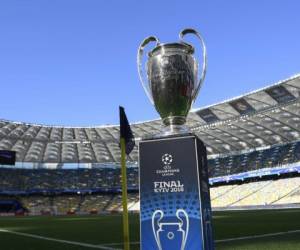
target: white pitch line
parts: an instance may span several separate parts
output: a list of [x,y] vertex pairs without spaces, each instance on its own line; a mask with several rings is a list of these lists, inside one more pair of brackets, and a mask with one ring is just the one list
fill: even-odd
[[80,246],[84,246],[84,247],[101,249],[106,250],[123,250],[121,249],[108,247],[101,245],[96,245],[85,243],[73,241],[59,239],[47,237],[37,235],[26,233],[17,232],[4,229],[0,229],[0,232],[13,234],[22,236],[34,238],[39,239],[56,242],[68,244]]
[[226,242],[242,240],[255,239],[259,238],[263,238],[277,236],[289,234],[300,233],[300,230],[291,230],[293,231],[279,232],[275,233],[271,233],[259,235],[255,235],[242,237],[230,238],[218,240],[215,240],[216,243],[222,242]]
[[[73,241],[57,239],[55,238],[46,237],[32,234],[17,232],[4,229],[0,229],[0,232],[8,233],[23,236],[28,237],[45,240],[62,243],[80,246],[84,246],[84,247],[101,249],[106,250],[121,250],[123,249],[107,247],[109,246],[118,245],[123,245],[123,243],[112,243],[97,245]],[[216,243],[228,242],[235,241],[253,239],[270,237],[284,235],[289,234],[300,233],[300,230],[291,230],[291,231],[272,233],[257,235],[248,236],[242,237],[230,238],[218,240],[215,240]],[[131,242],[131,244],[139,244],[139,242]]]
[[[300,233],[300,230],[293,230],[291,231],[281,232],[256,235],[242,237],[230,238],[218,240],[215,240],[216,243],[229,242],[234,241],[245,240],[252,239],[263,238],[277,236],[289,234]],[[123,243],[109,243],[105,244],[102,244],[102,246],[114,246],[123,245]],[[139,242],[130,242],[131,245],[135,245],[141,243]]]
[[[103,244],[98,245],[100,246],[113,246],[122,245],[125,243],[105,243]],[[130,245],[137,245],[141,243],[138,241],[134,242],[130,242]]]

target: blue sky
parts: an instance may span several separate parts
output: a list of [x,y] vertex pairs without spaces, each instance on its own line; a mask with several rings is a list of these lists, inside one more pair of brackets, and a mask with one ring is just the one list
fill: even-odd
[[299,14],[300,2],[296,0],[254,0],[250,1],[230,0],[199,1],[157,0],[146,1],[130,0],[119,1],[113,0],[11,0],[0,2],[0,84],[1,88],[0,109],[0,118],[12,120],[46,124],[84,126],[93,125],[118,124],[118,106],[123,105],[131,122],[153,119],[159,117],[144,93],[139,81],[136,66],[136,54],[139,44],[146,36],[156,35],[164,42],[177,41],[179,31],[186,27],[193,27],[201,32],[205,39],[208,52],[208,63],[207,78],[193,107],[199,107],[209,105],[265,86],[300,72],[300,35],[299,31],[300,21]]

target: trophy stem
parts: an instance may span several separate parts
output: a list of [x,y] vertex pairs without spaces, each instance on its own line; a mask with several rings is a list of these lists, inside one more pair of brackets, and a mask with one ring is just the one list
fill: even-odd
[[164,127],[160,136],[166,136],[182,134],[186,134],[190,132],[189,128],[184,124],[179,125],[175,124],[171,124],[169,125]]
[[158,139],[175,136],[182,135],[189,135],[193,134],[190,130],[186,125],[177,125],[171,124],[173,125],[164,126],[159,134],[152,134],[142,138],[143,140]]
[[186,117],[184,116],[171,116],[164,118],[162,121],[165,126],[164,127],[160,136],[165,136],[181,134],[185,134],[190,132],[188,127],[185,125],[186,121]]
[[184,125],[186,122],[186,117],[184,116],[169,116],[163,119],[162,120],[163,124],[167,126],[174,125]]

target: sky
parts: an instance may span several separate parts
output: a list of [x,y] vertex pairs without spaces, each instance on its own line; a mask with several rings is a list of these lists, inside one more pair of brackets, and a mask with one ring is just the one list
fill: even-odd
[[[207,48],[208,57],[207,76],[193,108],[198,108],[226,100],[266,86],[289,77],[300,72],[300,18],[299,14],[300,0],[253,0],[249,1],[231,0],[184,0],[153,0],[149,1],[133,0],[5,0],[0,2],[0,119],[52,125],[85,126],[119,124],[118,105],[124,106],[130,122],[134,122],[157,119],[159,116],[147,98],[139,81],[136,63],[137,47],[146,36],[155,35],[163,42],[178,42],[178,34],[183,28],[190,27],[197,29],[203,35]],[[188,41],[194,44],[199,56],[201,47],[197,44],[197,40],[189,36]]]

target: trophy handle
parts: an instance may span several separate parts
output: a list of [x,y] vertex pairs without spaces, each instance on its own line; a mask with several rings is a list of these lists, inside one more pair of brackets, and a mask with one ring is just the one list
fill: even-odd
[[152,42],[156,42],[156,46],[158,46],[160,42],[159,43],[159,39],[154,36],[150,36],[146,38],[145,38],[140,45],[138,50],[137,59],[138,72],[139,76],[141,82],[145,92],[149,99],[152,104],[154,104],[153,98],[151,94],[151,90],[149,87],[148,80],[144,71],[144,68],[142,64],[142,61],[144,53],[144,49],[148,43]]
[[[160,222],[162,219],[164,215],[163,211],[161,210],[157,210],[153,213],[152,218],[152,228],[155,239],[158,246],[159,250],[162,250],[160,243],[160,239],[158,237],[157,232],[155,226],[156,223],[159,228],[160,228]],[[159,218],[157,220],[155,224],[155,218],[157,214],[159,214]]]
[[189,219],[188,215],[185,210],[181,209],[178,209],[176,212],[176,216],[180,221],[180,226],[181,228],[184,223],[183,219],[180,217],[180,213],[183,213],[184,215],[186,226],[185,232],[184,234],[184,238],[182,242],[181,249],[182,250],[184,250],[186,243],[189,231]]
[[182,30],[179,35],[180,41],[180,42],[185,43],[183,39],[183,37],[187,34],[193,34],[197,36],[200,41],[203,50],[203,54],[202,73],[201,73],[199,81],[195,91],[193,94],[193,102],[194,102],[202,85],[205,78],[207,65],[207,53],[205,44],[203,39],[199,32],[196,31],[196,30],[189,28]]

